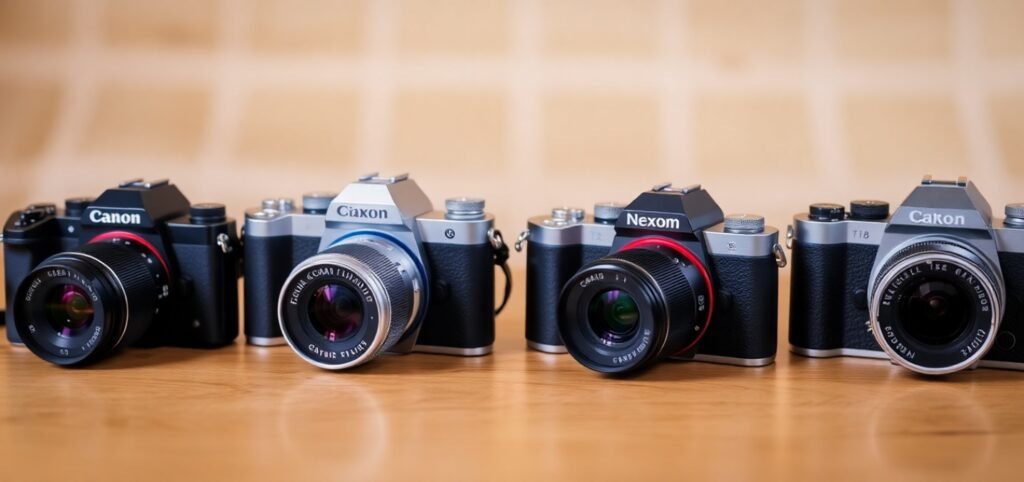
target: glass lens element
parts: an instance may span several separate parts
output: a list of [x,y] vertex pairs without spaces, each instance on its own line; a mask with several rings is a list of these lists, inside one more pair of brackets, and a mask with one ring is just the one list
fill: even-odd
[[317,289],[308,305],[308,314],[313,326],[327,341],[332,342],[344,340],[358,332],[363,320],[363,311],[361,299],[351,288],[337,284],[328,284]]
[[66,337],[73,337],[85,331],[92,323],[95,311],[88,295],[83,288],[72,284],[66,284],[53,287],[45,296],[45,316],[50,325],[59,336]]
[[588,308],[588,322],[595,335],[608,342],[621,342],[627,340],[636,333],[640,318],[640,313],[635,300],[625,291],[610,289],[601,292],[590,301]]
[[965,294],[960,292],[956,286],[946,281],[925,279],[913,288],[903,300],[901,318],[908,334],[923,343],[935,346],[944,346],[954,342],[962,335],[971,322],[970,298]]

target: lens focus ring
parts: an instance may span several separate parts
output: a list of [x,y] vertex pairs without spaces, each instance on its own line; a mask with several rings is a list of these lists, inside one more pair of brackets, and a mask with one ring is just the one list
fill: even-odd
[[387,294],[390,305],[390,325],[385,339],[381,347],[381,351],[386,351],[399,341],[410,321],[413,297],[405,283],[404,279],[395,262],[382,253],[379,249],[387,249],[372,247],[367,244],[343,244],[326,251],[330,253],[335,253],[349,256],[365,265],[379,280]]
[[[687,300],[692,298],[693,291],[683,271],[678,268],[679,259],[666,259],[665,254],[652,249],[632,249],[619,252],[604,258],[605,262],[617,260],[632,264],[647,273],[655,282],[666,300]],[[670,306],[670,318],[673,311]]]

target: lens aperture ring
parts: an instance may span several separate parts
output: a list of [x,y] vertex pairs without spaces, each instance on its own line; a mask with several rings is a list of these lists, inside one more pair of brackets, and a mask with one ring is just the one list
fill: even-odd
[[[886,273],[890,272],[897,264],[909,258],[920,255],[939,252],[946,253],[959,258],[981,269],[986,276],[993,280],[998,281],[998,285],[1003,286],[1002,279],[998,271],[985,259],[959,244],[947,240],[937,239],[912,244],[901,249],[888,257],[879,270],[878,282],[882,280]],[[1002,289],[993,294],[998,295],[1000,303],[1004,297]]]

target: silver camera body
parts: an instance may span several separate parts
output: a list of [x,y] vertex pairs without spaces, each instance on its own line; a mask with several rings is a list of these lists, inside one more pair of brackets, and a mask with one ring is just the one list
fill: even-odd
[[[490,354],[494,339],[494,291],[495,241],[493,216],[484,212],[484,200],[466,198],[448,199],[445,211],[434,211],[430,200],[409,176],[380,177],[374,173],[346,186],[339,195],[316,193],[304,195],[301,211],[287,200],[267,200],[261,208],[247,210],[244,236],[246,253],[246,334],[250,343],[260,345],[287,343],[304,359],[322,368],[339,369],[362,364],[380,352],[403,353],[414,351],[470,356]],[[352,295],[349,305],[336,307],[340,294]],[[327,302],[318,298],[326,286],[333,290]],[[327,303],[317,315],[315,303]]]
[[848,216],[841,205],[813,204],[809,212],[797,215],[789,235],[793,250],[790,344],[795,353],[813,357],[852,356],[889,359],[915,372],[937,376],[979,366],[1024,370],[1024,352],[1017,346],[1024,268],[1024,205],[1008,205],[1006,220],[993,219],[991,207],[974,184],[962,177],[955,181],[937,181],[928,176],[890,216],[888,204],[880,201],[854,201]]

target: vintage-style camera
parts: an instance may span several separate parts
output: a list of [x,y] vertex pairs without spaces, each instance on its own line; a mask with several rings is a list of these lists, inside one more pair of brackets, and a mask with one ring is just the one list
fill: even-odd
[[134,344],[215,347],[231,343],[238,334],[238,283],[241,251],[234,221],[227,218],[223,204],[191,204],[176,187],[165,180],[153,182],[133,180],[107,190],[98,199],[76,198],[66,200],[63,211],[52,204],[35,204],[11,214],[3,229],[7,297],[8,301],[7,332],[10,342],[23,344],[39,357],[59,365],[83,364],[100,359],[120,347]]
[[360,365],[385,352],[402,353],[413,351],[470,356],[490,354],[495,336],[494,266],[499,264],[508,276],[507,250],[482,199],[457,198],[446,201],[446,211],[434,211],[425,193],[406,175],[382,178],[372,173],[347,186],[339,195],[319,193],[305,194],[300,210],[289,200],[272,199],[247,212],[244,237],[247,260],[245,278],[245,330],[251,345],[280,345],[282,337],[301,358],[324,369],[342,369]]
[[527,304],[526,337],[530,348],[546,352],[569,352],[578,362],[598,372],[619,373],[641,368],[654,361],[670,357],[747,366],[762,366],[774,362],[777,338],[778,268],[785,264],[776,229],[765,226],[763,216],[737,215],[726,217],[708,193],[698,185],[677,189],[666,183],[644,193],[627,206],[613,203],[596,204],[592,217],[581,209],[555,208],[550,216],[533,217],[518,242],[528,239]]
[[993,220],[990,206],[973,183],[961,178],[955,181],[938,181],[927,177],[891,215],[889,205],[882,201],[852,201],[848,214],[845,206],[834,204],[813,204],[808,212],[797,215],[791,229],[793,257],[790,341],[793,352],[810,357],[855,356],[889,359],[913,371],[925,374],[946,374],[977,366],[1024,370],[1024,347],[1017,346],[1017,337],[1023,335],[1020,294],[1024,291],[1024,204],[1007,205],[1005,220]]

